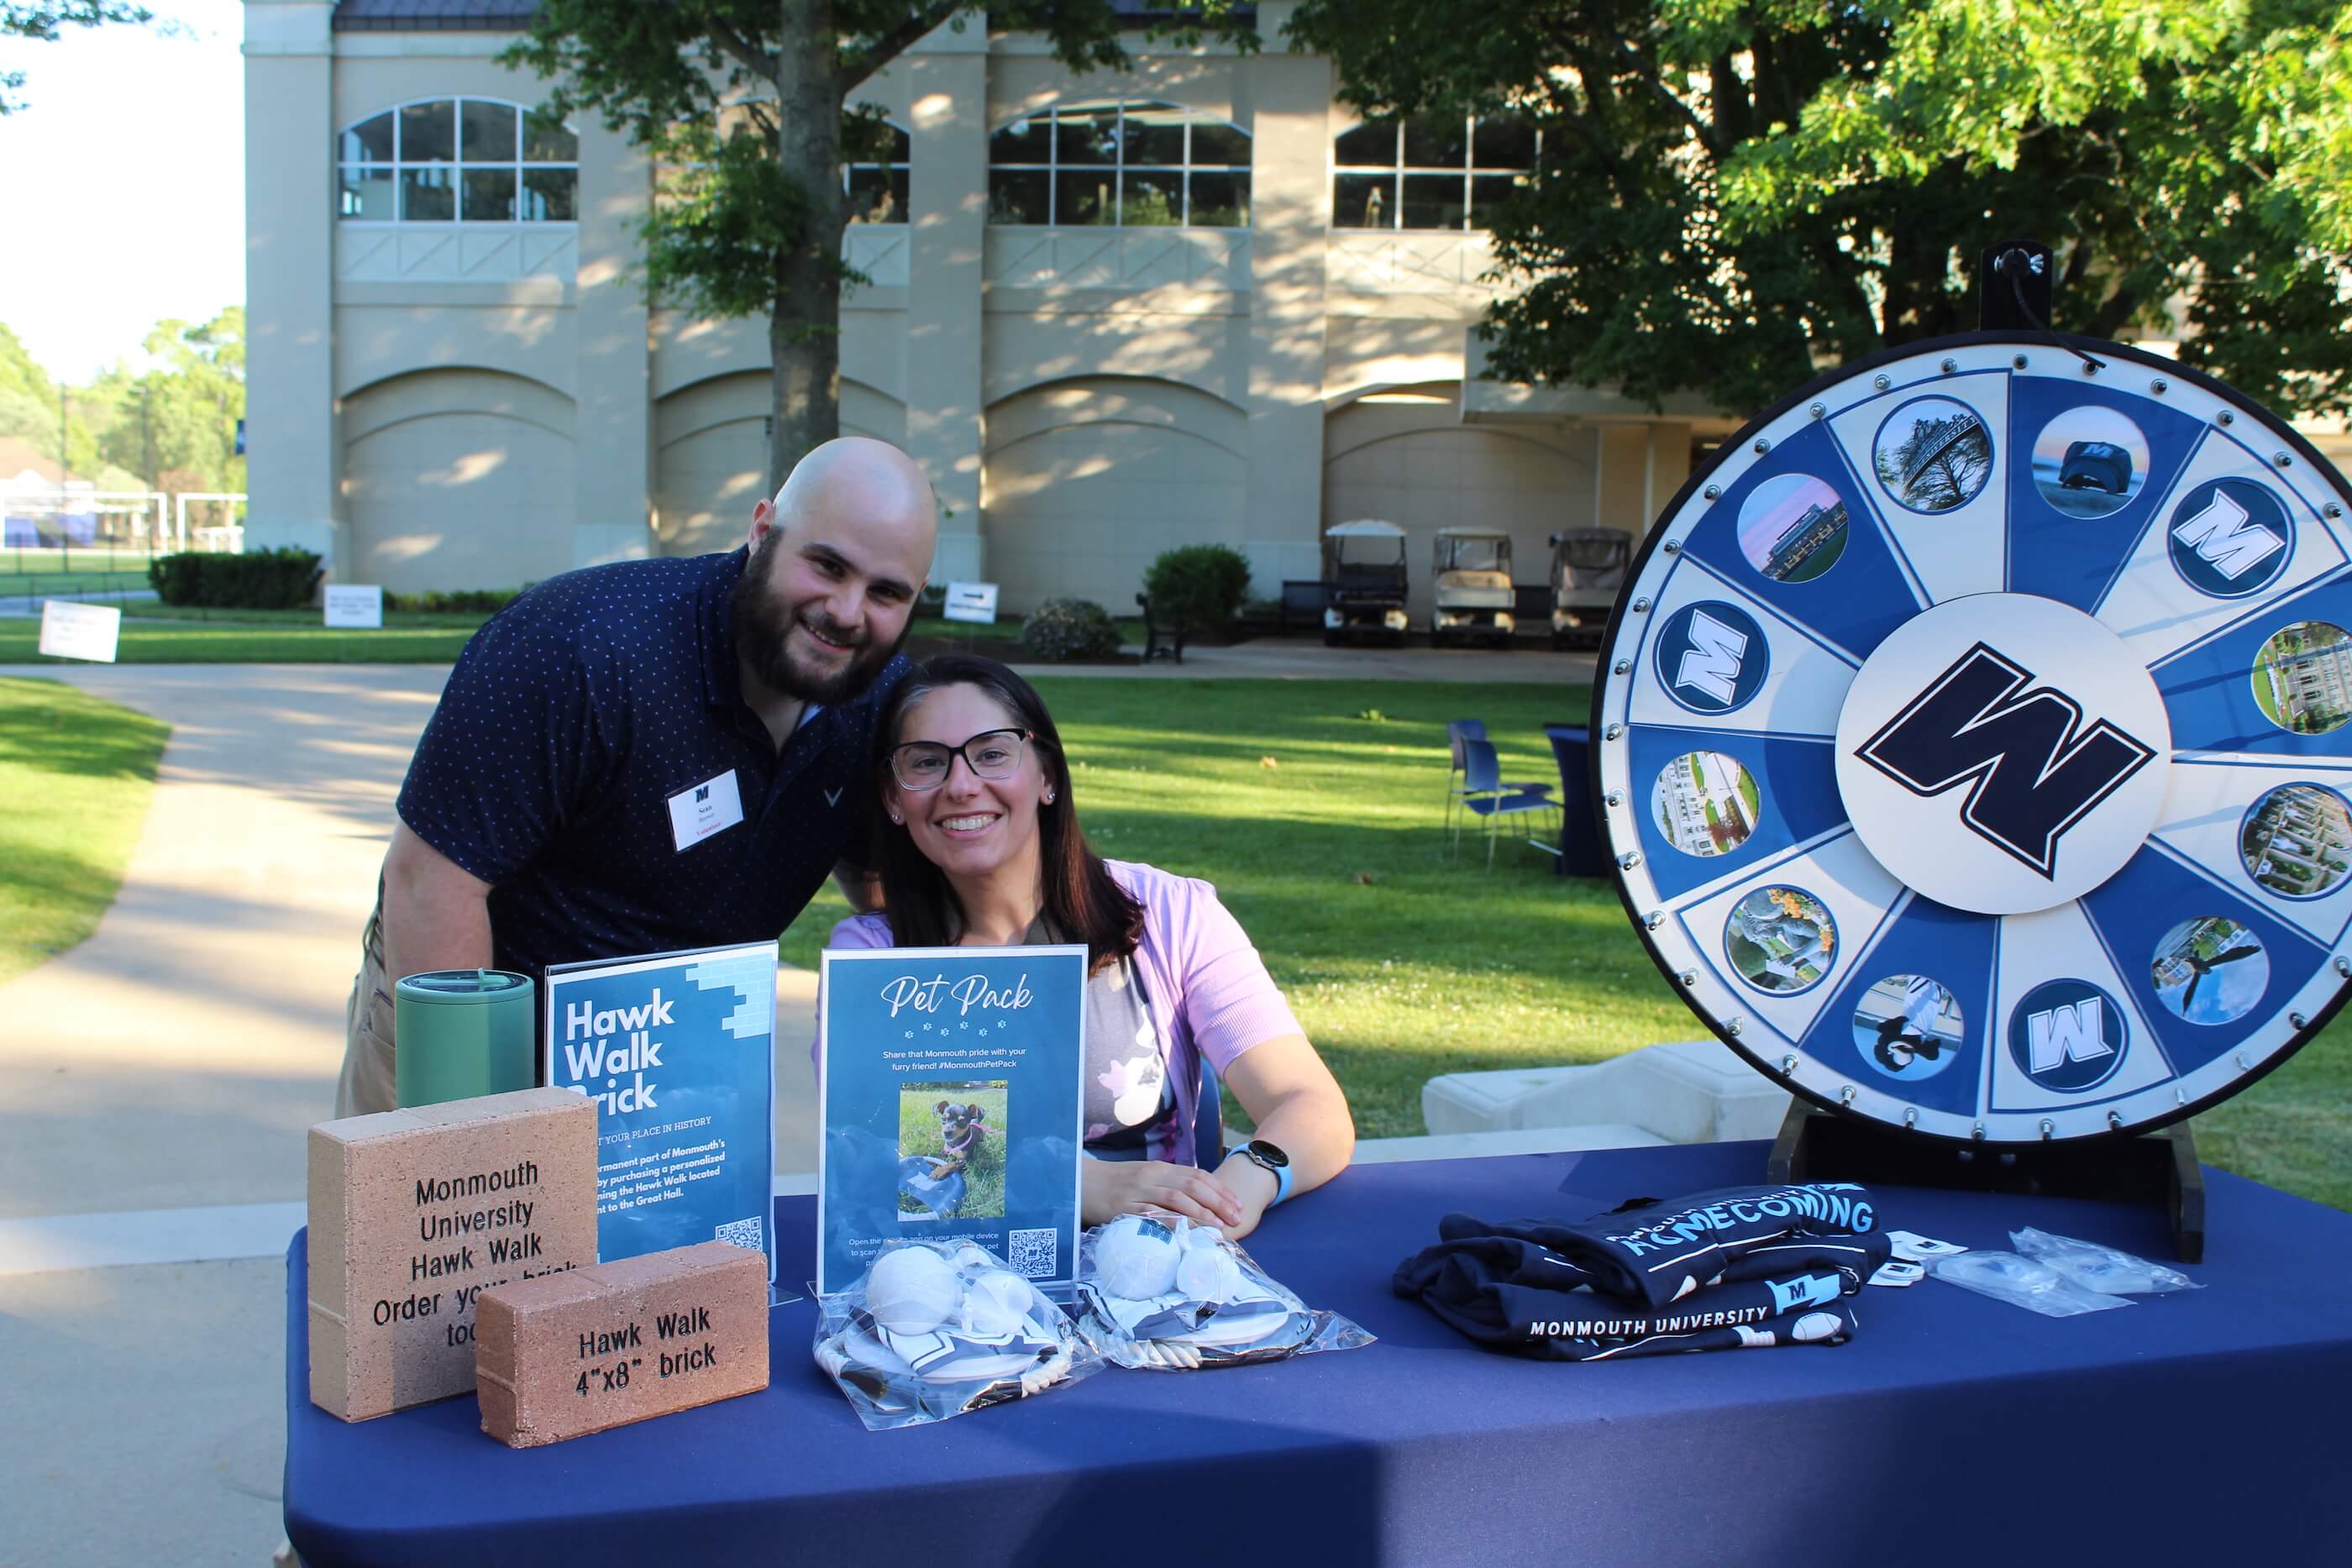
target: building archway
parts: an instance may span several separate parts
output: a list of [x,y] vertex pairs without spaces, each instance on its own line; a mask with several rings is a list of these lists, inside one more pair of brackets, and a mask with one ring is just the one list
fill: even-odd
[[[724,374],[688,384],[664,396],[656,406],[654,488],[656,549],[662,555],[693,555],[732,549],[742,541],[753,508],[766,493],[772,381],[766,371]],[[887,394],[845,378],[841,382],[839,425],[843,435],[865,435],[904,446],[905,406]]]
[[574,562],[574,405],[571,398],[533,380],[482,369],[453,368],[405,373],[369,384],[342,400],[342,497],[348,537],[345,561],[350,580],[402,591],[517,588],[571,569]]
[[1024,612],[1047,598],[1074,596],[1093,601],[1116,614],[1131,614],[1145,569],[1163,551],[1181,546],[1215,543],[1240,548],[1244,540],[1247,473],[1244,414],[1228,402],[1177,383],[1144,378],[1102,377],[1065,381],[1024,391],[988,410],[982,496],[987,574],[999,584],[1004,610]]

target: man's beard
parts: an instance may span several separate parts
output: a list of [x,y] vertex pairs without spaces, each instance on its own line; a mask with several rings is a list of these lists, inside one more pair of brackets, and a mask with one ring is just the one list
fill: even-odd
[[[760,682],[772,691],[805,702],[832,706],[862,695],[899,649],[911,627],[911,616],[898,638],[887,646],[854,646],[859,631],[835,625],[817,612],[799,615],[783,604],[770,582],[768,564],[781,533],[772,532],[749,559],[732,595],[735,646]],[[786,642],[792,630],[803,620],[828,640],[854,645],[849,661],[839,669],[829,673],[805,667],[793,659]]]

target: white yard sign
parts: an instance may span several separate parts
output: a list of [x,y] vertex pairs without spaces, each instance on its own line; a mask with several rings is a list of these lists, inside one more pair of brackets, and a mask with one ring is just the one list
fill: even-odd
[[377,585],[328,585],[324,591],[324,625],[328,628],[362,629],[380,629],[383,624],[383,589]]
[[991,583],[950,582],[947,588],[942,614],[947,620],[993,624],[997,614],[998,584]]
[[46,655],[108,663],[116,662],[121,611],[112,606],[51,600],[45,601],[37,652]]

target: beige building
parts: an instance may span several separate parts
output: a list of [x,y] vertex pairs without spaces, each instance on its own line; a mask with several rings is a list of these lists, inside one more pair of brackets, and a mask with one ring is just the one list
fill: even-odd
[[[900,133],[890,163],[852,170],[847,258],[870,279],[842,308],[842,426],[901,444],[929,471],[946,509],[934,578],[998,581],[1008,611],[1071,592],[1129,612],[1144,566],[1176,544],[1223,542],[1249,558],[1258,594],[1317,574],[1323,526],[1373,516],[1408,529],[1415,621],[1426,622],[1431,536],[1446,524],[1499,524],[1515,535],[1518,581],[1542,580],[1550,531],[1598,523],[1639,532],[1688,475],[1695,440],[1732,427],[1700,412],[1655,416],[1601,393],[1542,392],[1477,381],[1471,328],[1493,294],[1481,212],[1533,157],[1532,131],[1504,123],[1366,128],[1336,98],[1329,62],[1273,46],[1256,55],[1131,41],[1132,72],[1073,76],[1040,37],[939,29],[861,90]],[[646,305],[630,276],[636,225],[653,196],[647,162],[592,117],[561,127],[532,114],[541,84],[497,64],[529,0],[247,0],[247,12],[250,542],[317,549],[340,580],[400,589],[511,586],[596,561],[731,547],[763,488],[769,387],[763,320],[710,321]],[[1289,6],[1264,4],[1258,26],[1273,39]]]

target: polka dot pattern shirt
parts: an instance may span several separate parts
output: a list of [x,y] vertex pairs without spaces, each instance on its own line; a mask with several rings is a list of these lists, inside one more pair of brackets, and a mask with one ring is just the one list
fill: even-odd
[[[897,658],[863,698],[809,716],[780,752],[740,694],[730,602],[747,552],[730,554],[625,561],[570,572],[533,588],[485,624],[465,647],[414,758],[396,806],[408,828],[459,866],[493,886],[488,901],[496,967],[541,978],[547,965],[772,939],[799,914],[840,859],[866,860],[875,803],[867,761],[876,710],[909,665]],[[732,772],[744,820],[680,851],[676,845],[669,800]]]

